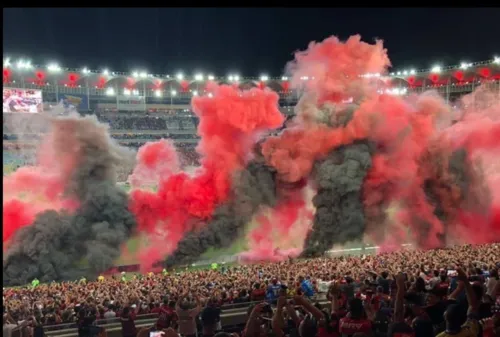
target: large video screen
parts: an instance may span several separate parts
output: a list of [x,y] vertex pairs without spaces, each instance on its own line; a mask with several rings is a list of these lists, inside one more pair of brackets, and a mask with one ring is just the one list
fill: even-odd
[[7,88],[3,88],[3,113],[38,113],[43,112],[43,108],[42,91],[40,90],[29,89]]

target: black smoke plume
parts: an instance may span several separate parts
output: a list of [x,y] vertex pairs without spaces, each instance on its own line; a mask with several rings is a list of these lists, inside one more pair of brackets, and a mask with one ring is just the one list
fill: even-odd
[[366,142],[359,142],[336,149],[324,160],[316,164],[314,176],[318,187],[317,193],[313,200],[316,210],[312,231],[308,235],[303,253],[304,256],[315,256],[320,255],[337,243],[343,243],[362,238],[365,227],[365,220],[362,199],[362,188],[364,179],[371,166],[371,160],[372,150],[370,144]]
[[168,257],[166,262],[168,266],[192,263],[211,247],[216,249],[229,247],[235,240],[243,234],[245,226],[252,218],[262,205],[272,207],[276,204],[276,195],[275,174],[273,169],[259,161],[253,161],[243,170],[237,173],[233,178],[232,188],[230,201],[216,209],[212,220],[204,227],[198,231],[192,232],[187,235],[180,241],[176,250],[173,254]]
[[115,170],[118,165],[130,165],[131,152],[116,145],[107,132],[107,128],[97,122],[95,117],[70,117],[53,120],[54,147],[60,151],[62,156],[75,156],[75,168],[66,186],[66,192],[69,197],[79,201],[80,205],[74,214],[61,213],[50,211],[39,214],[33,224],[18,230],[10,243],[4,258],[3,277],[5,285],[17,285],[26,284],[36,277],[42,282],[66,280],[73,280],[82,276],[91,277],[111,267],[120,254],[120,247],[130,236],[136,224],[134,216],[128,209],[128,195],[116,185]]

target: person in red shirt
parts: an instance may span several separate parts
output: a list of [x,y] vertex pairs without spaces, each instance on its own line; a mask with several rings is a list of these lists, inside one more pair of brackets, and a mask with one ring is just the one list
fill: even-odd
[[366,316],[362,301],[358,298],[354,298],[349,301],[349,311],[346,317],[340,319],[339,331],[343,337],[351,337],[357,333],[363,333],[369,336],[373,335],[372,334],[372,323]]
[[136,311],[134,306],[130,307],[126,306],[123,310],[121,314],[120,320],[122,328],[122,336],[125,337],[135,337],[137,334],[135,323]]
[[156,325],[159,330],[165,329],[171,327],[176,328],[177,316],[176,312],[175,311],[175,301],[170,301],[166,306],[164,303],[160,309],[159,313],[159,317],[157,321]]

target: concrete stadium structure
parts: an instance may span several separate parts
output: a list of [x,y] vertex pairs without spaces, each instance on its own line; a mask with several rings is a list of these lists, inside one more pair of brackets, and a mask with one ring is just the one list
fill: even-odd
[[[138,72],[132,73],[63,68],[54,64],[47,66],[35,66],[23,60],[4,62],[3,75],[4,87],[42,90],[44,102],[49,104],[58,102],[67,95],[81,99],[80,110],[109,112],[116,111],[155,112],[165,112],[189,110],[189,102],[193,95],[210,94],[209,83],[229,84],[245,89],[256,87],[267,87],[280,94],[280,106],[292,106],[297,102],[298,93],[290,89],[289,77],[240,77],[233,75],[224,78],[211,75],[205,76],[199,73],[190,78],[178,73],[176,76]],[[500,59],[496,58],[489,61],[470,63],[447,67],[435,67],[425,70],[409,70],[386,74],[368,74],[370,76],[378,78],[385,87],[390,87],[397,95],[434,89],[443,95],[447,100],[452,101],[459,96],[472,91],[484,82],[490,82],[497,86],[500,92]]]

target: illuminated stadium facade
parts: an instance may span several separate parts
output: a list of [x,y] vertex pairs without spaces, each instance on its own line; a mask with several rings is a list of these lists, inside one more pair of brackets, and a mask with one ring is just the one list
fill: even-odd
[[[296,92],[290,89],[289,79],[285,76],[281,77],[271,77],[264,75],[257,77],[243,77],[233,74],[226,77],[218,77],[213,75],[199,74],[189,77],[181,73],[175,75],[159,74],[152,74],[142,71],[135,71],[127,73],[108,70],[94,71],[86,68],[80,69],[63,68],[55,64],[44,66],[36,66],[27,61],[5,59],[3,70],[3,87],[41,90],[44,104],[52,104],[65,100],[76,102],[80,111],[106,112],[111,111],[148,112],[168,112],[172,110],[189,110],[189,102],[192,96],[206,94],[210,95],[208,84],[211,82],[234,85],[244,89],[255,87],[267,87],[279,93],[281,106],[294,106],[298,96]],[[472,63],[463,63],[457,66],[436,66],[426,70],[401,70],[386,75],[368,74],[368,76],[378,77],[393,94],[404,94],[434,89],[441,93],[449,102],[470,91],[482,83],[489,82],[500,87],[500,57],[488,61]]]

